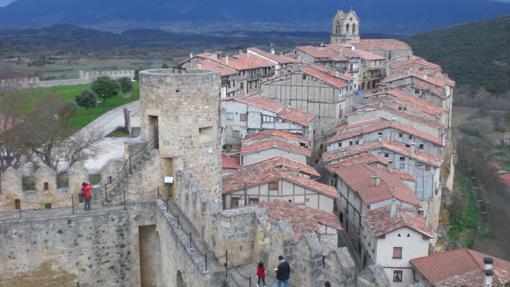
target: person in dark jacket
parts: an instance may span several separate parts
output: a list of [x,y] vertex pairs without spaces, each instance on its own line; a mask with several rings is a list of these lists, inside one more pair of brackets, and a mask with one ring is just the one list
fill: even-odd
[[281,287],[283,283],[284,287],[289,287],[289,283],[288,282],[290,277],[290,273],[291,271],[289,263],[285,260],[283,256],[279,256],[279,258],[278,258],[280,262],[276,270],[276,287]]

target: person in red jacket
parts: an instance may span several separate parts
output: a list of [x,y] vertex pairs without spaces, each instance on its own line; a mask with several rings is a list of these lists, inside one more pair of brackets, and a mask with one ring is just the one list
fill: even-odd
[[88,182],[83,188],[83,192],[84,202],[84,209],[86,210],[90,210],[91,190],[91,186]]
[[258,279],[257,287],[266,287],[265,278],[265,268],[263,262],[259,262],[257,268],[256,275]]

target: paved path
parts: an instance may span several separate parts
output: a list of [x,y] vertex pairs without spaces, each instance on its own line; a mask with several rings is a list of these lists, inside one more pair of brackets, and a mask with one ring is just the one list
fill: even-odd
[[132,113],[139,112],[139,100],[132,102],[116,108],[112,110],[107,112],[90,123],[85,127],[79,131],[76,135],[89,135],[91,134],[103,136],[103,137],[109,134],[119,127],[124,126],[124,116],[123,109],[126,108]]

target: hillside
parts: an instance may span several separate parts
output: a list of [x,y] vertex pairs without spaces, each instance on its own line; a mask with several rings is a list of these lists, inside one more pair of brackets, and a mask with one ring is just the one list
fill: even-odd
[[448,74],[461,86],[467,87],[473,90],[483,87],[490,93],[497,95],[502,94],[510,90],[510,16],[485,21],[481,21],[428,32],[404,40],[411,45],[416,54],[441,65]]
[[135,0],[16,0],[9,5],[0,9],[0,27],[27,27],[63,24],[85,25],[107,29],[127,30],[137,28],[163,28],[178,32],[200,32],[216,30],[238,30],[249,29],[258,31],[262,29],[323,31],[329,30],[332,17],[339,8],[349,9],[351,7],[356,10],[362,19],[362,31],[366,33],[407,34],[465,22],[492,18],[510,13],[510,3],[485,0],[372,0],[346,0],[342,1],[332,0],[263,0],[253,1],[219,0],[214,1],[202,0],[153,0],[149,1]]

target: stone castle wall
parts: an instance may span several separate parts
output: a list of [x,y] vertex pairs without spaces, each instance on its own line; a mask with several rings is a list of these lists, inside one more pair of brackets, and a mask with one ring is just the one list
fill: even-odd
[[88,172],[81,163],[77,163],[68,170],[66,177],[67,183],[59,187],[56,172],[47,166],[42,166],[36,170],[33,176],[28,177],[33,184],[29,186],[24,186],[23,181],[23,176],[21,172],[10,167],[0,175],[0,185],[2,189],[0,192],[0,211],[9,211],[17,209],[15,201],[19,200],[21,209],[40,209],[44,208],[50,203],[52,208],[67,207],[78,203],[78,199],[81,188],[82,182],[88,182]]
[[0,219],[0,287],[19,287],[43,285],[52,286],[140,286],[138,230],[139,226],[155,225],[155,203],[140,203],[125,210],[117,208],[101,211],[93,211],[73,216],[61,216],[53,211],[45,211],[30,219],[4,221]]
[[109,77],[113,79],[118,79],[126,77],[134,81],[135,75],[135,70],[114,70],[112,71],[96,71],[92,72],[82,71],[79,72],[79,78],[73,79],[55,80],[41,81],[39,77],[33,77],[14,79],[0,79],[0,91],[12,91],[25,89],[42,88],[47,87],[70,86],[87,84],[91,83],[99,77],[104,76]]

